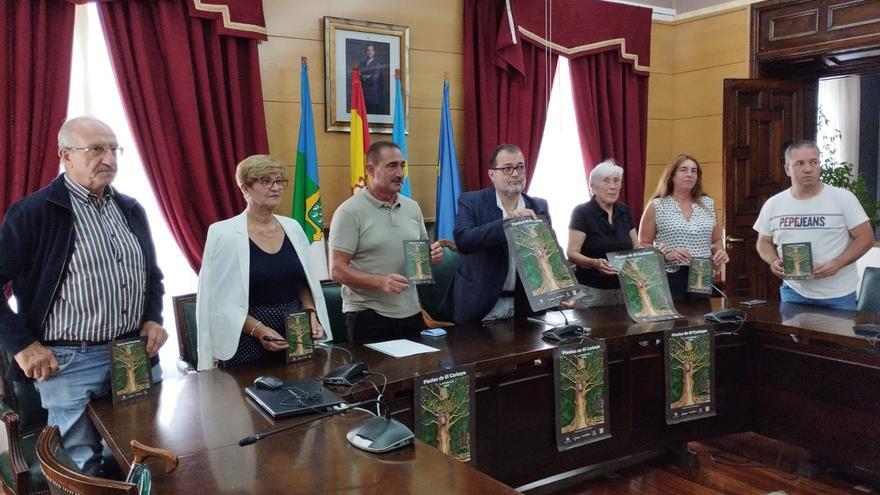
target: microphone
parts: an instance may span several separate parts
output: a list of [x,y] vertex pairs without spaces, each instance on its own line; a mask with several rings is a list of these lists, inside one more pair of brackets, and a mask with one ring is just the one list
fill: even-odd
[[328,417],[368,404],[379,401],[377,399],[372,399],[349,405],[349,406],[317,415],[308,419],[268,431],[256,433],[241,439],[238,444],[243,447],[253,444],[260,440],[282,432],[287,431],[312,422]]
[[726,294],[718,287],[714,284],[710,284],[711,288],[717,291],[723,297],[724,303],[724,308],[716,311],[705,314],[704,317],[707,320],[722,323],[735,323],[741,325],[745,322],[746,316],[741,310],[730,307],[731,306],[730,301]]
[[[557,308],[564,320],[564,325],[553,327],[543,331],[543,337],[552,340],[562,341],[570,338],[581,337],[585,336],[590,331],[579,325],[571,324],[564,312],[561,308]],[[543,319],[544,323],[549,323],[544,320]]]

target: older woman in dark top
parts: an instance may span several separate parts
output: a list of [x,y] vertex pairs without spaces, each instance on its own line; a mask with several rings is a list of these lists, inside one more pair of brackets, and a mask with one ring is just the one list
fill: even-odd
[[283,362],[284,352],[288,346],[285,340],[285,315],[299,311],[311,311],[312,338],[332,338],[319,278],[314,264],[309,258],[309,243],[300,225],[290,218],[274,214],[274,209],[279,206],[287,180],[283,175],[284,166],[266,155],[256,155],[243,160],[237,167],[236,178],[248,206],[244,212],[230,219],[215,223],[209,227],[199,279],[197,302],[198,370],[210,369],[216,359],[228,367],[271,358]]
[[628,206],[618,201],[621,185],[623,170],[614,161],[609,159],[596,166],[591,173],[589,179],[592,200],[578,206],[573,210],[569,228],[569,238],[567,252],[568,259],[576,265],[576,277],[587,289],[577,302],[577,306],[584,307],[614,305],[623,303],[616,269],[610,265],[606,258],[607,253],[617,251],[633,249],[639,245],[632,215]]

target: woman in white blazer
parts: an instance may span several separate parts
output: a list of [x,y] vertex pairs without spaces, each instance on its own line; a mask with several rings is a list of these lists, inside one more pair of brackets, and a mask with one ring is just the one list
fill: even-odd
[[237,216],[211,225],[208,232],[198,284],[197,305],[198,371],[210,369],[216,359],[228,367],[266,359],[283,360],[287,343],[271,341],[275,339],[283,340],[284,315],[303,310],[311,311],[312,339],[332,338],[320,281],[309,258],[309,243],[300,225],[294,220],[273,214],[273,210],[280,203],[283,191],[288,182],[283,173],[284,167],[267,155],[256,155],[243,160],[236,169],[236,179],[247,203],[245,211]]

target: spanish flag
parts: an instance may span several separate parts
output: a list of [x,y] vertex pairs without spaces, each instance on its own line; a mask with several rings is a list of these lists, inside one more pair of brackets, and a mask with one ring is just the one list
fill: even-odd
[[369,131],[365,101],[360,79],[359,71],[356,66],[352,71],[350,113],[351,117],[350,148],[350,182],[352,195],[358,190],[366,187],[366,176],[365,167],[366,153],[370,146]]

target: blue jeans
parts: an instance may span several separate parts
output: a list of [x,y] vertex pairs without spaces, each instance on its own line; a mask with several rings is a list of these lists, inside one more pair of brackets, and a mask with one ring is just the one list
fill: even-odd
[[806,298],[784,283],[780,287],[780,292],[781,302],[788,303],[805,304],[843,310],[857,310],[857,301],[855,292],[842,296],[833,298],[823,299]]
[[[101,438],[96,429],[85,413],[86,408],[91,398],[107,395],[110,391],[110,370],[109,347],[105,345],[85,346],[73,347],[49,346],[59,364],[59,371],[44,381],[35,383],[41,396],[42,406],[48,410],[48,425],[58,425],[65,449],[84,473],[95,475],[100,474],[102,461],[102,451]],[[161,381],[161,367],[157,364],[152,370],[154,384]]]

